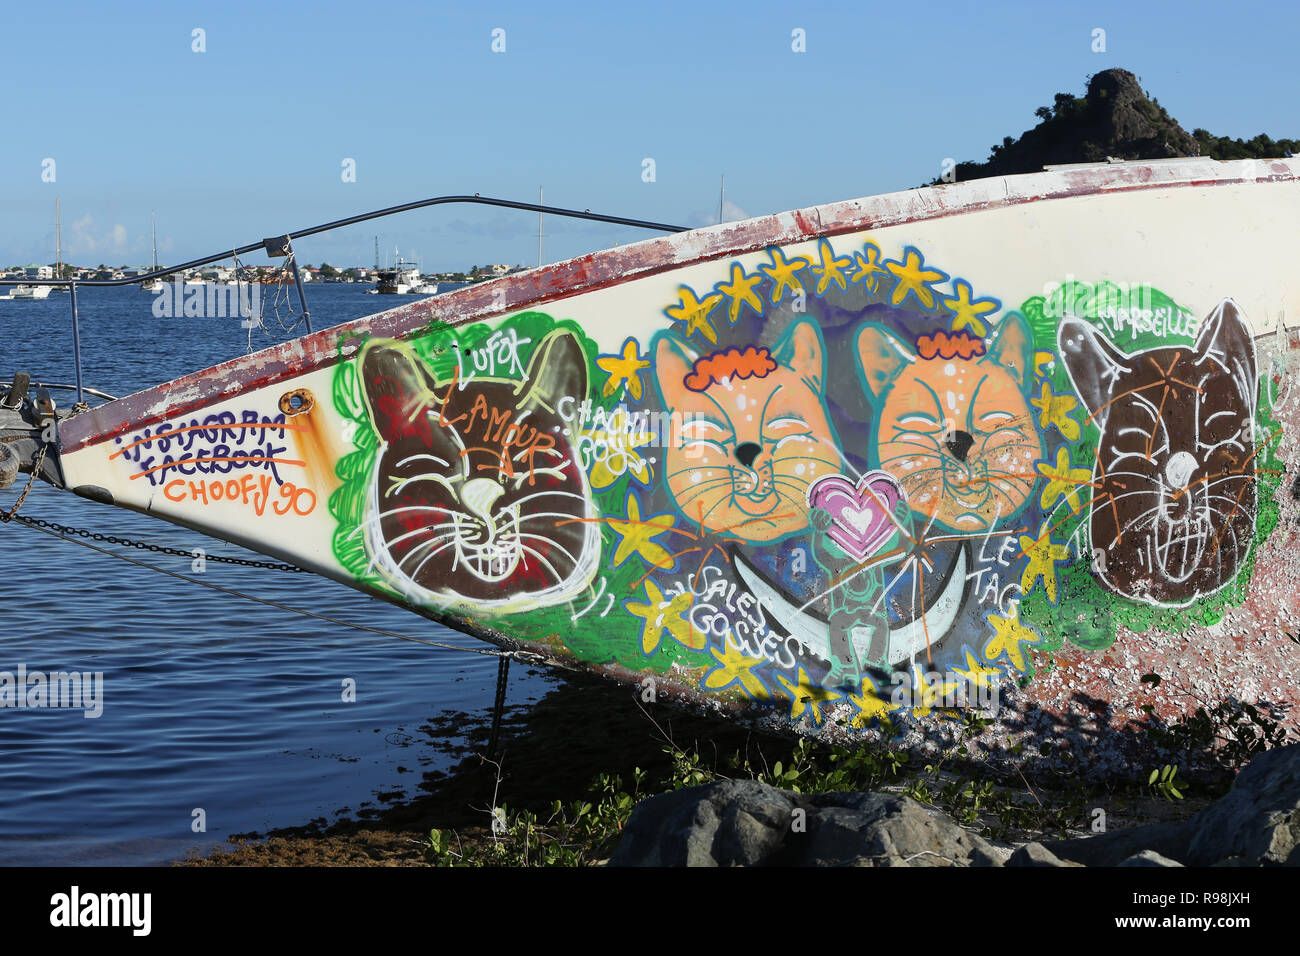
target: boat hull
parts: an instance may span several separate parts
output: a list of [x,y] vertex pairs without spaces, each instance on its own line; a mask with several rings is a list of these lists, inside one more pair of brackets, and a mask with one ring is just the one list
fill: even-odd
[[676,698],[807,732],[855,733],[887,715],[997,702],[1118,730],[1152,700],[1166,718],[1187,704],[1139,680],[1153,670],[1209,698],[1286,702],[1296,694],[1295,505],[1287,468],[1296,447],[1295,359],[1300,341],[1285,321],[1300,312],[1300,161],[1130,164],[957,184],[823,206],[641,242],[423,300],[256,353],[94,409],[64,422],[60,437],[67,484],[84,496],[149,513],[273,555],[498,643],[637,684],[646,695]]

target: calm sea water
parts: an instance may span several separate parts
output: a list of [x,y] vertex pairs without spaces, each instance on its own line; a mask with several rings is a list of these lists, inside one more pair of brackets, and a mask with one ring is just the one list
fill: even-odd
[[[157,864],[223,842],[228,835],[303,824],[414,792],[425,772],[444,768],[451,760],[420,728],[447,711],[489,712],[495,692],[496,658],[446,651],[336,626],[212,592],[12,524],[0,526],[0,671],[103,671],[103,716],[87,720],[79,710],[0,709],[0,862],[8,864]],[[121,396],[246,352],[248,333],[236,319],[154,318],[151,294],[130,287],[79,291],[84,384]],[[347,620],[467,647],[483,644],[322,578],[207,563],[205,581]],[[35,381],[73,382],[69,296],[56,293],[41,302],[0,302],[4,343],[0,381],[26,369]],[[137,540],[222,555],[260,558],[232,545],[123,510],[99,505],[37,483],[22,513]],[[318,284],[306,286],[315,329],[376,312],[396,300],[364,295],[364,285]],[[549,690],[552,679],[516,667],[511,671],[510,702],[523,703]],[[132,556],[189,575],[189,560],[128,549]],[[356,680],[356,703],[343,702],[343,680]],[[26,477],[0,496],[0,507],[9,508]],[[255,331],[255,348],[283,340]],[[206,817],[206,833],[192,830],[196,809]],[[71,393],[55,394],[61,405],[71,404]]]

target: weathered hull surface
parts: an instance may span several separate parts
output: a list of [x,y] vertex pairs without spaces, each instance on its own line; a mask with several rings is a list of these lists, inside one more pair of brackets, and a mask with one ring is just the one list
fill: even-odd
[[66,422],[59,438],[68,485],[83,494],[191,526],[295,563],[487,638],[743,715],[766,714],[803,730],[864,728],[901,705],[935,706],[1010,688],[1022,714],[1120,727],[1154,697],[1139,678],[1152,670],[1167,678],[1154,702],[1166,716],[1197,700],[1294,701],[1298,588],[1292,462],[1297,442],[1296,339],[1285,324],[1300,314],[1300,160],[1224,164],[1201,161],[1070,169],[843,202],[641,242],[408,305],[263,351],[94,409]]

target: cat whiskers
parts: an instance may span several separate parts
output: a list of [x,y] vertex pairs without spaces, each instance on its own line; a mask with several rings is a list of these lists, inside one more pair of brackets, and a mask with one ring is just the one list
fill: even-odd
[[1219,501],[1226,502],[1231,510],[1226,516],[1222,509],[1217,507],[1210,508],[1218,515],[1225,517],[1225,521],[1231,521],[1234,512],[1244,518],[1253,526],[1256,517],[1242,507],[1240,500],[1230,498],[1223,495],[1209,495],[1206,499],[1207,502],[1212,501]]
[[[457,543],[454,538],[447,541],[433,551],[428,554],[408,577],[414,582],[418,583],[419,575],[425,565],[437,555],[443,551],[455,547]],[[398,563],[399,571],[404,560]]]
[[702,497],[716,492],[725,491],[727,487],[734,485],[733,479],[729,476],[724,478],[712,479],[690,486],[690,491],[679,496],[677,501],[679,508],[684,509]]
[[447,509],[439,506],[422,505],[418,506],[404,506],[380,512],[363,520],[347,537],[351,539],[372,525],[382,521],[385,517],[408,511],[429,511],[447,514]]
[[535,549],[518,541],[517,548],[521,554],[528,554],[534,556],[550,571],[556,582],[564,580],[564,576],[560,574],[554,566],[539,552]]
[[448,529],[459,530],[459,521],[421,527],[404,533],[390,540],[386,539],[385,543],[390,550],[409,538],[432,533]]
[[1182,488],[1175,494],[1175,498],[1181,497],[1181,495],[1200,484],[1205,483],[1208,489],[1227,481],[1238,481],[1252,479],[1256,477],[1254,473],[1234,472],[1222,472],[1205,476],[1190,483]]
[[569,561],[572,566],[576,567],[579,563],[577,558],[567,549],[557,542],[550,538],[540,535],[520,531],[513,535],[514,539],[522,541],[522,539],[531,539],[543,542],[550,546],[564,555]]
[[1016,510],[1024,501],[1018,502],[1008,490],[999,486],[996,481],[990,480],[987,485],[990,492],[1005,499],[1008,507],[1012,511]]

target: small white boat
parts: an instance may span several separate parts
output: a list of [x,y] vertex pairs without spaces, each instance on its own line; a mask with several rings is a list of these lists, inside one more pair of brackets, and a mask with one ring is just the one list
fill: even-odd
[[7,298],[11,300],[35,300],[48,298],[51,292],[54,287],[45,285],[20,285],[15,287]]

